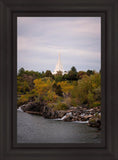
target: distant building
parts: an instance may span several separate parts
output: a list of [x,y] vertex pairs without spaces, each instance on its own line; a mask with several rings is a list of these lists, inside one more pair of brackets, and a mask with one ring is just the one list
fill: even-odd
[[53,73],[54,74],[62,73],[62,75],[65,74],[66,70],[65,72],[61,63],[60,54],[59,55],[57,64]]

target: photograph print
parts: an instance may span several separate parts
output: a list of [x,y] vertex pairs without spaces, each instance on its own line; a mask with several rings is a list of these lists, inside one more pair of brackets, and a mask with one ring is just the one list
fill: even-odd
[[102,139],[101,138],[102,127],[101,118],[102,114],[101,113],[101,17],[17,17],[17,143],[90,143],[101,143]]

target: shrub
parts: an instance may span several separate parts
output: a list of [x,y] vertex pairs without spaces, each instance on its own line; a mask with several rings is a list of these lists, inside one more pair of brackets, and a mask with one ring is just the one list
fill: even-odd
[[71,105],[75,107],[77,107],[77,106],[79,103],[78,99],[76,98],[72,98],[71,101]]
[[64,99],[64,103],[68,105],[68,106],[71,105],[71,98],[69,97],[65,98]]
[[68,108],[67,104],[59,102],[60,103],[55,104],[54,106],[54,110],[67,110]]
[[97,102],[93,102],[92,107],[96,107],[101,105],[101,102],[99,101],[95,101]]
[[73,85],[67,81],[61,81],[63,82],[58,82],[58,85],[60,85],[62,89],[62,92],[67,95],[69,94],[73,87]]
[[[82,79],[78,80],[78,85],[74,87],[73,88],[71,91],[71,95],[72,99],[75,98],[76,99],[78,99],[78,103],[81,105],[82,104],[87,104],[91,107],[98,106],[100,104],[101,96],[101,78],[100,73],[94,73],[94,74],[89,76],[85,75]],[[74,100],[71,101],[73,102],[71,103],[75,103],[74,106],[75,105],[77,104],[74,101]]]
[[28,102],[31,96],[30,94],[24,94],[26,95],[21,95],[21,96],[17,101],[17,105],[19,106],[23,104]]
[[87,97],[89,106],[92,107],[93,106],[94,98],[94,94],[91,92],[89,92]]
[[62,96],[62,90],[61,86],[56,84],[55,82],[52,86],[53,91],[59,96]]
[[54,104],[52,103],[48,103],[47,105],[49,106],[47,107],[54,108]]
[[48,102],[55,102],[56,101],[58,97],[56,93],[50,90],[49,90],[46,95],[45,97],[44,95],[44,100]]

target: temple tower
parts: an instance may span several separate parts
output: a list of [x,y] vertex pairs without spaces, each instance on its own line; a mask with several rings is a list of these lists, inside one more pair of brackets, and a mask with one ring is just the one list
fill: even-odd
[[59,52],[58,60],[57,64],[53,73],[53,74],[57,74],[59,71],[63,73],[61,74],[64,74],[64,70],[62,65],[61,62],[60,54]]

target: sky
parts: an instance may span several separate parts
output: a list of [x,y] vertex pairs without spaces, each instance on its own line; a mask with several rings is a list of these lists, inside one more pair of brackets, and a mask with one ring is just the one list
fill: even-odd
[[61,62],[65,71],[69,71],[73,65],[76,67],[77,71],[84,70],[82,71],[92,70],[99,71],[101,67],[101,17],[18,17],[17,20],[17,71],[22,67],[26,70],[32,70],[41,72],[43,71],[50,70],[53,72],[57,64],[59,52],[61,57]]

